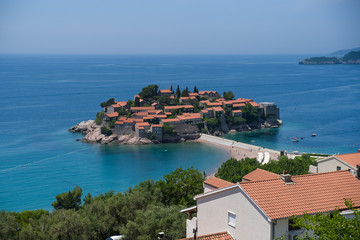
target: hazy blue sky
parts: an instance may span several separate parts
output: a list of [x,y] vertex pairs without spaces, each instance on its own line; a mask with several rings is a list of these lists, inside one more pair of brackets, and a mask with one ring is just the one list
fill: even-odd
[[327,53],[344,48],[360,47],[360,0],[0,0],[0,53],[31,53],[118,54],[258,54]]

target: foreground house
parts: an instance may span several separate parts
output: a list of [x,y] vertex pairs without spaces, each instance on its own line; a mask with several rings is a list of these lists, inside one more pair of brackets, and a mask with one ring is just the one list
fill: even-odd
[[360,149],[357,153],[343,154],[330,156],[322,159],[318,160],[318,165],[316,169],[316,167],[312,167],[312,171],[320,173],[325,172],[343,170],[348,170],[355,176],[359,178],[360,176]]
[[[292,229],[290,217],[304,214],[328,213],[333,211],[338,207],[341,211],[347,209],[343,198],[352,200],[356,208],[360,207],[360,181],[346,170],[332,172],[294,176],[287,174],[272,176],[257,169],[257,173],[247,176],[248,179],[266,175],[265,180],[249,181],[233,184],[215,180],[205,181],[204,185],[210,185],[215,190],[205,189],[204,193],[194,197],[197,203],[194,207],[181,211],[191,213],[197,212],[197,216],[187,221],[187,238],[193,237],[195,232],[199,239],[264,239],[268,240],[279,237],[284,236],[288,239],[294,239],[304,231],[300,229]],[[213,237],[224,232],[233,238],[217,238]],[[199,238],[204,235],[213,236],[210,238]],[[352,211],[344,211],[344,214],[352,214]],[[224,183],[225,187],[216,188]]]

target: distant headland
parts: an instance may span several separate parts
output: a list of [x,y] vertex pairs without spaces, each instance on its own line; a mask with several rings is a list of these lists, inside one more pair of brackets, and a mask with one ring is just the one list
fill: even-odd
[[307,58],[300,61],[299,64],[311,65],[322,64],[360,64],[360,51],[352,51],[350,52],[349,52],[342,57],[338,58],[340,57],[331,56],[333,57],[317,57]]
[[273,103],[265,102],[260,104],[250,99],[241,98],[235,99],[234,93],[230,91],[220,94],[216,91],[199,91],[196,86],[192,92],[187,87],[181,91],[179,85],[174,92],[171,85],[168,89],[161,89],[156,85],[150,85],[143,88],[139,94],[134,96],[134,100],[120,101],[116,101],[113,97],[99,105],[104,109],[96,114],[96,120],[83,121],[73,127],[68,131],[86,134],[82,141],[85,142],[96,142],[104,144],[112,142],[123,144],[144,144],[168,142],[176,142],[199,139],[201,133],[205,133],[215,135],[220,135],[227,132],[246,131],[262,128],[279,127],[282,123],[280,119],[279,108]]

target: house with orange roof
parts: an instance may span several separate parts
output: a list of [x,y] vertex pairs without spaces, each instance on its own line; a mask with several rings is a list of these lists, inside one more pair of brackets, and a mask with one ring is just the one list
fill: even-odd
[[223,108],[221,107],[214,107],[212,108],[214,112],[214,116],[215,114],[218,118],[219,117],[225,114],[225,112]]
[[168,123],[166,124],[172,125],[176,125],[180,124],[180,123],[179,119],[175,118],[171,118],[167,119],[161,119],[160,123],[163,124]]
[[167,89],[161,89],[163,90],[159,90],[159,96],[165,96],[165,95],[169,96],[173,94],[173,92],[171,90]]
[[189,93],[189,97],[195,97],[200,95],[197,93]]
[[250,181],[260,181],[272,179],[281,177],[280,176],[280,175],[274,173],[258,168],[257,169],[249,173],[244,176],[243,176],[242,180],[243,182]]
[[207,108],[200,111],[200,113],[202,118],[213,118],[214,116],[214,112],[212,108]]
[[119,114],[118,112],[115,112],[107,114],[104,116],[104,120],[107,121],[117,120],[117,119],[119,115]]
[[[229,232],[219,232],[221,233],[209,234],[200,236],[196,236],[196,239],[199,240],[234,240],[234,239]],[[191,240],[195,239],[194,237],[190,237],[188,238],[178,239],[181,240]]]
[[232,110],[232,117],[242,117],[242,110]]
[[150,110],[155,110],[155,107],[153,106],[149,107],[131,107],[130,109],[131,113],[144,112],[146,112]]
[[[257,180],[242,182],[214,189],[195,196],[196,206],[188,208],[188,212],[197,212],[197,216],[187,220],[187,237],[193,237],[194,230],[198,236],[211,235],[227,232],[235,239],[265,239],[269,240],[283,236],[292,240],[304,233],[304,230],[298,229],[292,227],[290,217],[297,216],[307,213],[311,214],[322,213],[327,214],[333,212],[337,207],[346,217],[350,217],[354,214],[346,208],[344,199],[351,199],[355,208],[360,208],[360,181],[345,169],[340,171],[294,176],[287,174],[275,175],[272,177],[265,176],[265,180]],[[259,170],[254,179],[262,178],[263,174]],[[217,185],[216,180],[212,185]],[[251,175],[247,178],[252,178]]]
[[179,105],[177,106],[165,106],[164,109],[165,112],[170,112],[174,110],[178,110],[180,109],[184,112],[193,112],[194,110],[194,106],[192,105]]
[[357,151],[359,152],[354,153],[335,155],[324,158],[318,160],[317,172],[320,173],[325,172],[342,170],[346,170],[350,171],[353,175],[359,178],[360,178],[360,150]]
[[214,176],[209,177],[211,178],[206,179],[203,183],[204,191],[205,193],[211,191],[222,188],[232,186],[230,185],[234,185],[233,183],[226,181],[222,179],[218,178]]
[[200,91],[198,92],[199,96],[209,98],[218,98],[222,96],[216,91]]
[[187,97],[180,97],[180,103],[190,103],[191,100],[195,100],[197,98],[194,96],[191,96]]
[[201,114],[199,113],[185,113],[182,115],[178,115],[177,118],[180,122],[182,124],[197,124],[202,122]]

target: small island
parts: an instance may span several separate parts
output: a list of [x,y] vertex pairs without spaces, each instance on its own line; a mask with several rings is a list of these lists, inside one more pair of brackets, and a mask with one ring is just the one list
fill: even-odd
[[266,102],[258,103],[251,99],[239,98],[235,99],[234,93],[230,91],[224,92],[222,96],[216,91],[199,91],[195,85],[192,93],[187,87],[181,91],[179,85],[174,92],[171,85],[168,89],[161,89],[156,85],[150,85],[143,88],[139,94],[134,96],[133,100],[121,101],[116,101],[113,97],[99,105],[104,109],[96,114],[96,120],[84,121],[68,130],[72,132],[79,132],[87,135],[81,141],[90,143],[95,142],[106,144],[111,142],[123,144],[144,144],[170,142],[176,142],[199,139],[201,133],[209,134],[218,136],[228,132],[245,131],[262,128],[279,127],[282,123],[280,119],[279,108],[273,103]]
[[334,57],[317,57],[307,58],[300,61],[299,64],[309,65],[326,64],[360,64],[360,51],[351,51],[343,56],[342,58]]

